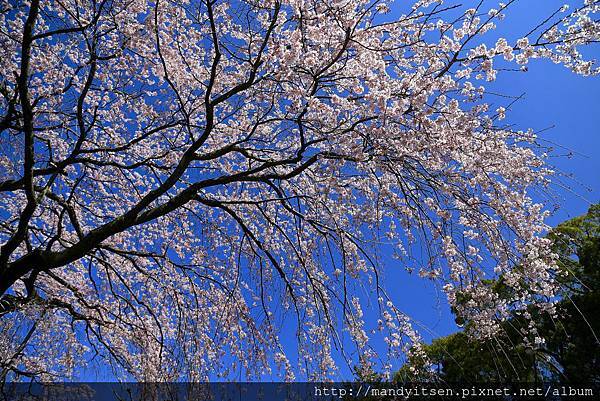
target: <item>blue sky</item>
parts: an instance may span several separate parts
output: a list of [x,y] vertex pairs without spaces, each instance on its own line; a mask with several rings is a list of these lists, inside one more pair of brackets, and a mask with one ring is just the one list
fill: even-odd
[[[586,77],[578,76],[562,66],[554,64],[546,60],[534,60],[529,64],[527,73],[501,73],[492,88],[502,88],[502,93],[515,96],[524,94],[524,98],[513,106],[507,120],[522,128],[530,127],[537,131],[547,128],[554,127],[539,134],[541,140],[548,141],[548,145],[554,144],[554,156],[549,160],[561,173],[573,175],[571,179],[560,180],[570,189],[554,187],[561,209],[548,221],[553,224],[586,212],[591,203],[600,202],[600,159],[597,154],[600,147],[600,77]],[[517,2],[500,28],[509,35],[519,35],[523,30],[558,8],[562,4],[570,4],[572,8],[584,1],[526,0]],[[596,44],[585,49],[586,56],[600,60],[600,45]]]

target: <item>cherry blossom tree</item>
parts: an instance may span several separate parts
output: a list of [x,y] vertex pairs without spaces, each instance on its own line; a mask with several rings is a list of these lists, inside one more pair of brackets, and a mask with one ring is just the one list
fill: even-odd
[[[506,70],[525,70],[529,59],[546,58],[583,75],[597,74],[598,68],[579,51],[600,38],[600,0],[583,0],[573,8],[563,7],[514,43],[494,36],[494,30],[516,1],[474,3],[473,8],[434,0],[389,3],[379,0],[0,0],[0,356],[1,380],[27,378],[58,380],[70,377],[90,360],[101,360],[119,380],[205,380],[216,375],[258,377],[276,368],[287,380],[331,378],[343,362],[367,371],[396,357],[422,354],[419,335],[409,318],[389,300],[377,255],[383,247],[393,249],[399,265],[414,268],[425,279],[439,283],[461,319],[472,322],[477,335],[493,336],[509,312],[534,306],[553,312],[555,261],[545,234],[545,207],[532,200],[532,191],[548,185],[552,171],[545,165],[545,151],[531,130],[517,130],[502,122],[511,104],[491,108],[484,85]],[[511,289],[510,300],[495,293],[486,280],[501,275]],[[374,335],[385,338],[388,355],[382,355],[371,342]],[[373,323],[362,308],[371,305],[380,317]],[[280,338],[292,333],[295,347]]]

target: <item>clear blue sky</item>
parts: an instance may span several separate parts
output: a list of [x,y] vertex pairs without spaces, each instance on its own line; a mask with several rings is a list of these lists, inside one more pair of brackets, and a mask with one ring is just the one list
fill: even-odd
[[[600,77],[584,77],[578,76],[563,67],[546,60],[538,60],[530,63],[529,72],[500,74],[493,87],[502,89],[502,93],[516,96],[525,93],[524,99],[514,105],[507,120],[521,127],[539,130],[553,126],[553,128],[540,134],[540,138],[555,144],[554,156],[550,161],[562,173],[571,174],[573,178],[560,180],[572,190],[555,187],[561,208],[550,220],[553,225],[565,219],[585,213],[591,203],[600,202],[600,158],[598,154],[600,147]],[[570,4],[572,8],[582,4],[583,0],[574,1],[538,0],[523,0],[518,2],[500,28],[511,36],[522,34],[524,29],[564,4]],[[585,49],[586,56],[600,60],[600,45],[596,44]],[[573,153],[570,158],[565,155]]]

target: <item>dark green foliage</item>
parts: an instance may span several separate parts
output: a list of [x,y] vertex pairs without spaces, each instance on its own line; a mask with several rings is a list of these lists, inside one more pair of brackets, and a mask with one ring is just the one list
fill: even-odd
[[565,316],[558,327],[554,328],[548,324],[543,328],[547,331],[549,342],[546,347],[553,354],[564,370],[564,378],[575,381],[600,381],[600,344],[599,339],[600,329],[600,204],[591,207],[587,214],[560,224],[551,235],[555,242],[556,251],[560,256],[560,266],[569,274],[562,280],[563,290],[561,306]]

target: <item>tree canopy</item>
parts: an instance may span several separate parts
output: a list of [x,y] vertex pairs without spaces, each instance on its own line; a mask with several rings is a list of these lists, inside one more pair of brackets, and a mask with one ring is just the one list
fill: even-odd
[[[514,99],[498,98],[484,87],[502,73],[526,73],[528,60],[547,59],[584,76],[600,72],[582,49],[600,39],[599,0],[583,0],[574,8],[563,7],[530,27],[517,39],[498,37],[494,31],[517,0],[492,5],[482,0],[471,7],[431,0],[391,3],[380,0],[1,0],[0,15],[0,378],[58,380],[74,376],[91,361],[99,361],[106,373],[120,380],[206,380],[211,377],[259,377],[278,369],[287,381],[301,376],[313,380],[333,377],[342,364],[368,369],[401,356],[416,357],[422,354],[421,339],[408,317],[391,302],[380,279],[384,271],[379,256],[384,245],[393,248],[400,264],[439,284],[458,315],[480,336],[492,337],[512,310],[552,310],[557,266],[545,222],[549,211],[531,193],[548,186],[554,171],[546,165],[547,151],[532,130],[511,126],[505,119]],[[385,355],[377,355],[372,337],[386,341]],[[489,284],[502,275],[504,290]],[[369,305],[378,315],[374,320],[364,309]]]

